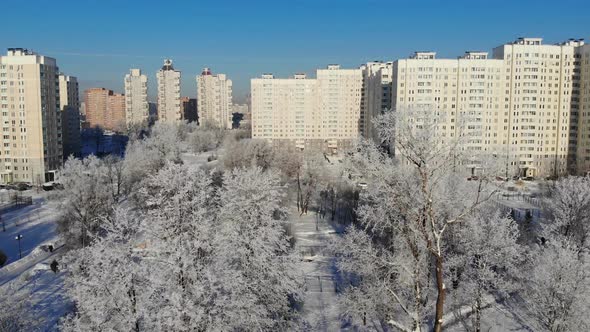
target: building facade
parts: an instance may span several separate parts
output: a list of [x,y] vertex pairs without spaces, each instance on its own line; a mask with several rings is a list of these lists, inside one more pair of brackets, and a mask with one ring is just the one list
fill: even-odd
[[317,78],[313,79],[307,78],[305,74],[296,74],[293,78],[283,79],[277,79],[271,74],[264,74],[261,78],[251,79],[252,138],[262,138],[278,143],[289,142],[301,149],[311,146],[316,146],[331,152],[335,152],[359,137],[359,126],[362,80],[362,69],[341,69],[339,65],[329,65],[327,69],[321,69],[317,71]]
[[93,88],[85,90],[85,101],[86,115],[85,128],[100,128],[111,131],[119,132],[123,132],[126,130],[125,99],[125,95],[116,93],[111,90],[103,88]]
[[81,128],[79,92],[77,79],[76,77],[60,74],[59,77],[59,96],[61,115],[62,141],[63,149],[63,156],[64,160],[71,156],[79,157],[81,152],[81,139],[80,134]]
[[225,74],[221,74],[213,75],[209,68],[204,68],[201,74],[196,77],[197,85],[197,99],[199,115],[200,119],[199,123],[202,125],[211,125],[226,129],[232,129],[232,81],[227,78]]
[[180,84],[181,72],[174,69],[171,59],[166,59],[162,68],[157,73],[158,95],[157,103],[158,121],[173,123],[176,122],[181,121],[183,117],[183,112],[181,103]]
[[377,141],[378,139],[372,123],[373,119],[387,110],[391,110],[391,95],[393,62],[373,61],[361,66],[363,74],[363,85],[359,125],[363,136]]
[[505,157],[506,176],[554,176],[576,172],[578,162],[576,156],[580,151],[577,145],[581,133],[578,129],[580,101],[580,86],[583,82],[580,58],[584,42],[574,40],[554,45],[543,45],[541,38],[520,38],[514,42],[494,48],[492,58],[485,52],[468,52],[458,59],[436,59],[435,52],[417,52],[412,58],[394,61],[393,68],[392,107],[398,113],[406,109],[431,109],[439,119],[437,134],[441,143],[451,139],[459,139],[461,149],[476,159],[481,155],[492,155]]
[[125,92],[125,107],[126,125],[128,129],[134,126],[147,126],[149,114],[147,76],[142,74],[140,69],[131,69],[129,74],[126,75],[124,80]]
[[580,78],[579,87],[579,96],[572,95],[572,99],[577,98],[579,102],[577,134],[576,157],[576,167],[577,173],[586,175],[590,173],[590,44],[579,46],[575,61],[579,67],[579,74]]
[[197,101],[195,98],[183,97],[182,96],[181,100],[183,112],[183,119],[188,122],[198,122],[197,105]]
[[55,172],[62,164],[61,113],[59,109],[59,87],[58,68],[55,59],[34,53],[22,48],[9,48],[5,56],[0,56],[0,108],[2,112],[2,122],[3,143],[0,149],[0,182],[4,183],[23,182],[38,184],[54,180]]

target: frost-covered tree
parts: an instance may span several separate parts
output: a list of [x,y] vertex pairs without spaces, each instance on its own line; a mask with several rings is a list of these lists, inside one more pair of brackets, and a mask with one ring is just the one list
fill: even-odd
[[236,168],[251,167],[259,167],[266,169],[270,167],[273,161],[274,153],[272,146],[270,146],[266,140],[256,139],[250,139],[236,140],[231,138],[224,141],[224,152],[222,160],[225,168],[229,170]]
[[145,202],[146,211],[142,228],[146,244],[144,262],[151,271],[149,278],[152,292],[150,309],[151,325],[155,330],[181,331],[198,330],[211,330],[212,312],[216,305],[213,290],[217,281],[213,275],[213,263],[216,257],[218,248],[214,247],[215,230],[218,212],[217,199],[211,177],[201,170],[191,170],[182,165],[169,163],[166,167],[153,176],[149,177],[141,191],[140,196]]
[[294,319],[290,301],[299,298],[301,285],[297,265],[297,258],[292,253],[284,227],[285,215],[280,206],[280,200],[284,194],[277,175],[273,172],[263,172],[260,167],[244,169],[236,169],[224,175],[223,184],[219,197],[220,212],[219,217],[219,228],[215,239],[218,258],[215,269],[217,276],[216,299],[217,309],[213,316],[214,321],[213,330],[286,330]]
[[[505,297],[521,288],[519,281],[522,266],[525,260],[524,253],[526,249],[520,246],[517,242],[519,236],[516,222],[507,216],[502,216],[490,206],[475,213],[469,222],[459,227],[454,234],[453,253],[450,263],[452,267],[451,278],[453,285],[451,296],[457,306],[457,314],[461,316],[470,316],[470,324],[467,319],[463,319],[467,330],[480,332],[485,306],[496,299]],[[463,310],[466,305],[471,310]]]
[[528,311],[534,317],[545,330],[553,332],[580,331],[590,331],[590,323],[588,319],[588,311],[590,307],[590,271],[589,256],[583,253],[581,257],[577,246],[570,244],[563,245],[550,243],[539,250],[535,255],[526,274],[525,290],[523,296]]
[[126,210],[118,210],[113,218],[105,219],[102,225],[104,233],[94,239],[91,245],[77,250],[70,251],[64,260],[68,270],[68,276],[66,283],[68,293],[75,303],[77,312],[64,318],[61,330],[68,331],[106,330],[115,331],[138,331],[143,330],[144,321],[148,313],[145,309],[149,300],[147,295],[150,287],[146,282],[146,278],[149,274],[147,267],[141,265],[141,257],[134,251],[139,244],[138,233],[139,219]]
[[58,229],[69,246],[76,247],[88,245],[91,238],[101,230],[101,222],[111,217],[116,199],[113,185],[110,181],[109,170],[102,161],[93,156],[81,160],[70,157],[58,174],[59,181],[64,187],[55,193],[61,201],[62,215],[58,223]]
[[319,194],[319,190],[327,181],[325,166],[326,161],[323,155],[319,151],[313,150],[307,150],[303,153],[301,166],[296,174],[297,184],[297,206],[301,215],[308,213],[310,203],[314,201],[314,196]]
[[216,126],[204,125],[196,126],[191,124],[193,128],[191,132],[187,136],[187,145],[193,152],[198,153],[210,151],[215,149],[219,147],[223,141],[225,136],[225,131],[222,129],[215,127]]
[[[352,170],[363,175],[369,187],[362,192],[358,215],[361,225],[371,237],[371,243],[379,249],[379,257],[388,257],[385,262],[388,269],[396,269],[402,272],[384,272],[385,276],[377,281],[387,280],[391,302],[398,309],[378,318],[403,331],[413,330],[421,331],[424,324],[432,324],[435,331],[442,331],[449,269],[447,262],[451,257],[449,234],[456,231],[457,225],[469,222],[481,205],[491,197],[492,190],[488,185],[488,176],[482,176],[476,181],[466,181],[466,165],[469,161],[463,154],[457,139],[443,137],[437,134],[442,122],[433,111],[423,110],[406,110],[395,113],[389,112],[377,119],[376,125],[384,142],[394,142],[397,159],[393,161],[372,144],[363,143],[354,150],[349,159]],[[494,175],[493,159],[480,158],[477,167],[483,168],[490,175]],[[346,270],[345,265],[341,265],[344,271],[354,273]],[[361,246],[358,251],[367,250]]]
[[555,184],[550,190],[549,196],[545,200],[545,212],[547,216],[545,221],[546,229],[547,230],[545,235],[549,241],[557,242],[565,240],[569,242],[581,252],[590,252],[590,178],[570,176],[559,180]]
[[283,194],[275,174],[264,172],[259,168],[232,171],[216,182],[213,175],[199,169],[191,169],[184,165],[168,162],[163,168],[142,181],[137,198],[143,202],[132,210],[118,211],[114,216],[103,222],[102,230],[87,247],[70,252],[68,262],[68,292],[76,304],[76,312],[64,321],[63,330],[206,331],[258,330],[281,329],[290,325],[296,317],[291,310],[291,301],[299,295],[297,268],[283,227],[284,221],[278,201]]
[[151,129],[149,136],[139,139],[133,140],[128,143],[123,164],[123,173],[128,191],[135,191],[137,185],[149,175],[155,173],[166,165],[167,162],[182,163],[181,154],[186,148],[183,138],[187,135],[182,124],[170,124],[158,122]]

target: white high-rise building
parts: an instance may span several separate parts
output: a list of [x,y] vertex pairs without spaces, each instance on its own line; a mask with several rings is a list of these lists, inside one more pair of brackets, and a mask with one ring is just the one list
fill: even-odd
[[131,69],[129,74],[126,75],[124,80],[125,86],[125,112],[127,129],[134,125],[138,125],[143,126],[147,125],[149,112],[147,85],[147,76],[142,74],[140,69]]
[[76,77],[60,74],[59,77],[59,96],[61,115],[62,143],[63,147],[63,156],[65,160],[72,155],[79,158],[81,151],[81,140],[80,133],[81,129],[80,114],[80,107],[78,83]]
[[158,120],[166,122],[176,122],[183,119],[183,112],[181,103],[180,84],[181,72],[173,69],[172,60],[166,59],[163,66],[157,73],[158,93],[158,100],[157,104]]
[[488,57],[486,52],[468,52],[460,59],[436,59],[435,52],[417,52],[412,58],[395,61],[393,68],[392,108],[399,112],[405,109],[429,109],[441,119],[436,132],[442,143],[450,139],[459,138],[461,148],[476,159],[481,154],[501,156],[505,161],[506,175],[537,176],[554,176],[576,171],[577,140],[582,134],[578,131],[580,99],[579,85],[584,83],[580,73],[580,54],[583,48],[583,42],[573,40],[555,45],[543,45],[541,38],[521,38],[516,41],[494,48],[492,60]]
[[313,79],[307,78],[305,74],[296,74],[293,78],[283,79],[277,79],[271,74],[264,74],[261,78],[251,79],[252,111],[252,134],[254,138],[263,138],[279,144],[285,142],[294,143],[297,147],[302,149],[310,145],[328,149],[333,152],[359,137],[359,125],[362,82],[362,69],[342,69],[337,65],[329,65],[327,69],[321,69],[317,71],[317,78]]
[[197,108],[199,116],[199,121],[200,125],[213,125],[221,128],[232,129],[232,81],[223,74],[212,75],[210,68],[204,68],[201,74],[196,77],[197,85]]
[[3,120],[2,128],[3,142],[0,148],[0,182],[4,183],[19,182],[26,182],[38,184],[54,180],[55,172],[62,163],[61,116],[59,109],[59,88],[58,69],[55,59],[37,54],[21,48],[9,48],[6,56],[0,56],[0,108]]

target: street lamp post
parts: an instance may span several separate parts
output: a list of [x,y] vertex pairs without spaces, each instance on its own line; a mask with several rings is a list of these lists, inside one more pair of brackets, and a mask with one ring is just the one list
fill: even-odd
[[24,237],[20,234],[16,236],[15,239],[16,240],[18,241],[19,249],[19,258],[22,258],[21,240]]

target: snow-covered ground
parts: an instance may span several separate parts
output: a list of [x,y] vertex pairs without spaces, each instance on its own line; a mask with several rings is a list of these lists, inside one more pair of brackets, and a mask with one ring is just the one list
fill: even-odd
[[19,235],[23,235],[20,243],[23,258],[32,253],[34,249],[44,244],[53,244],[56,240],[56,220],[58,212],[57,202],[48,202],[45,197],[45,193],[37,193],[32,190],[22,192],[23,195],[33,196],[33,204],[28,206],[18,208],[14,207],[2,210],[2,217],[7,231],[3,231],[0,223],[0,248],[8,257],[7,265],[0,270],[10,267],[19,260],[19,244],[15,237]]
[[[59,319],[71,306],[66,296],[63,287],[63,273],[56,274],[49,270],[49,265],[54,259],[58,259],[62,252],[56,231],[56,223],[59,213],[59,203],[52,201],[48,201],[46,197],[48,193],[34,190],[19,192],[24,195],[33,197],[33,204],[29,206],[4,208],[2,212],[2,216],[7,231],[3,231],[0,222],[0,248],[8,257],[7,264],[0,269],[0,292],[3,298],[10,299],[12,304],[17,303],[22,305],[27,317],[23,318],[30,323],[35,322],[36,326],[30,326],[30,330],[53,331]],[[22,234],[21,247],[23,257],[19,259],[19,249],[18,242],[15,237]],[[51,244],[55,249],[51,252],[41,248]]]
[[290,210],[291,229],[296,240],[296,250],[301,253],[303,261],[303,276],[307,290],[302,312],[305,319],[310,322],[314,331],[339,331],[341,326],[338,308],[336,304],[337,298],[334,269],[334,257],[326,256],[325,249],[331,237],[336,236],[335,229],[324,219],[317,219],[316,211],[311,211],[306,215],[300,216],[295,207]]

